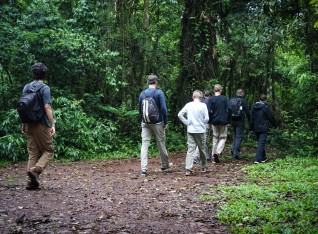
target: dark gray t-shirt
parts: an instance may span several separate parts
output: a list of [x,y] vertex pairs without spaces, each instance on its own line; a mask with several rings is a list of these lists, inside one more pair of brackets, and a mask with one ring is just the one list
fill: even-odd
[[[50,88],[48,85],[44,85],[38,92],[41,94],[42,98],[43,105],[47,104],[51,104],[52,103],[51,96]],[[23,94],[25,94],[30,88],[34,87],[34,88],[38,86],[38,85],[42,83],[37,81],[33,81],[30,83],[26,84],[23,90]],[[44,110],[44,117],[42,121],[41,119],[41,123],[46,125],[49,126],[50,126],[50,123],[46,114]]]

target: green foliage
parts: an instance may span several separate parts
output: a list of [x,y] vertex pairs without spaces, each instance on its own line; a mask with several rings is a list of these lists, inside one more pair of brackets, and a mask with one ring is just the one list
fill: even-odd
[[285,115],[285,119],[284,128],[278,129],[272,129],[270,135],[270,144],[275,147],[279,149],[287,154],[291,154],[300,156],[305,157],[316,157],[317,153],[318,153],[317,149],[317,145],[318,135],[316,130],[318,126],[317,125],[317,119],[310,120],[304,121],[304,119],[298,118],[293,118],[289,115]]
[[19,161],[27,158],[26,142],[26,138],[22,132],[22,130],[17,111],[15,109],[11,109],[4,113],[0,119],[0,160]]
[[[22,0],[20,1],[2,1],[0,9],[0,106],[1,117],[0,144],[3,150],[2,157],[16,160],[25,158],[24,136],[20,132],[19,125],[12,116],[14,105],[24,85],[31,80],[30,65],[35,61],[45,62],[49,69],[47,81],[52,90],[52,96],[59,102],[71,104],[72,109],[56,105],[58,133],[55,139],[58,157],[85,158],[93,156],[106,157],[112,152],[118,155],[138,155],[140,144],[140,127],[136,110],[139,92],[145,85],[145,76],[150,73],[156,73],[160,78],[160,86],[165,91],[169,112],[170,128],[167,132],[167,146],[169,151],[183,149],[184,139],[179,136],[181,129],[173,125],[177,120],[178,105],[191,97],[186,94],[198,88],[209,89],[216,83],[224,84],[224,93],[229,96],[233,95],[236,88],[244,88],[250,105],[260,91],[265,92],[272,97],[274,110],[282,126],[279,130],[273,130],[271,136],[272,142],[287,152],[296,152],[303,155],[315,156],[317,152],[317,119],[318,113],[314,104],[318,102],[317,85],[317,32],[309,26],[314,24],[317,1],[312,0],[310,5],[303,1],[228,1],[199,1],[196,6],[180,1],[158,1],[150,0],[148,8],[143,1],[124,1]],[[186,46],[189,54],[180,54],[181,40],[195,38]],[[187,13],[193,13],[189,19],[189,24],[185,23]],[[184,39],[180,37],[186,31]]]
[[[218,218],[224,223],[228,225],[233,233],[316,233],[316,228],[315,226],[318,221],[317,214],[318,202],[316,198],[318,195],[317,189],[318,169],[318,162],[317,158],[297,158],[289,157],[285,159],[278,159],[271,163],[246,167],[244,170],[247,172],[247,182],[237,186],[220,186],[215,188],[222,193],[219,197],[223,197],[227,202],[219,207],[218,214]],[[203,195],[201,200],[215,200],[214,196]]]
[[106,154],[108,151],[113,150],[114,146],[113,142],[115,137],[116,126],[110,121],[105,120],[103,121],[87,115],[81,106],[83,100],[69,100],[63,97],[59,97],[54,100],[56,107],[54,113],[57,133],[55,139],[55,157],[69,157],[74,159],[91,158],[95,155]]
[[[315,9],[316,13],[315,11],[316,16],[318,13],[318,0],[311,0],[310,3],[311,4],[312,4]],[[318,19],[314,24],[314,28],[318,28]]]

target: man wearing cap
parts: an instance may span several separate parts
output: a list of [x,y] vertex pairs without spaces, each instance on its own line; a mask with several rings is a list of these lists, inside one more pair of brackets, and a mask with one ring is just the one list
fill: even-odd
[[[166,104],[163,91],[157,88],[158,82],[158,77],[155,75],[149,75],[147,79],[148,84],[148,88],[141,92],[139,98],[139,112],[141,119],[141,123],[142,131],[141,135],[142,139],[141,154],[140,152],[141,162],[141,175],[146,177],[148,168],[148,150],[152,136],[154,134],[157,144],[157,145],[161,159],[161,170],[164,171],[172,167],[172,163],[169,163],[168,159],[168,155],[165,144],[166,139],[165,135],[165,131],[168,127],[167,116],[168,116]],[[144,100],[149,97],[153,97],[157,106],[159,114],[158,119],[150,122],[143,118],[144,108]]]

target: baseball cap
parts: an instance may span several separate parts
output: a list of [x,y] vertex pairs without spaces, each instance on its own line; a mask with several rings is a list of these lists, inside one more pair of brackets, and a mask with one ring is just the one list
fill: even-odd
[[149,75],[147,79],[148,84],[154,84],[158,81],[158,77],[155,75]]

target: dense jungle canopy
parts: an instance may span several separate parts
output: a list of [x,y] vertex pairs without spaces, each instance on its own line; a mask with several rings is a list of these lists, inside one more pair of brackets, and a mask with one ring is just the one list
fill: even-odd
[[51,88],[57,129],[55,157],[67,157],[77,159],[110,154],[137,156],[140,137],[137,109],[138,94],[145,88],[147,75],[153,73],[158,75],[160,88],[165,92],[169,111],[170,129],[168,133],[168,149],[172,151],[185,147],[185,140],[179,136],[184,132],[183,127],[177,119],[177,113],[184,104],[190,100],[194,89],[211,90],[214,84],[219,83],[224,87],[224,94],[232,98],[237,88],[244,88],[250,107],[260,93],[265,93],[281,127],[273,135],[274,143],[283,149],[307,155],[317,155],[318,54],[318,34],[317,21],[318,1],[314,0],[182,0],[105,0],[99,1],[77,0],[0,0],[0,159],[18,160],[26,157],[25,137],[21,133],[19,121],[15,106],[24,85],[32,80],[30,67],[36,60],[45,63],[49,69],[47,81]]

